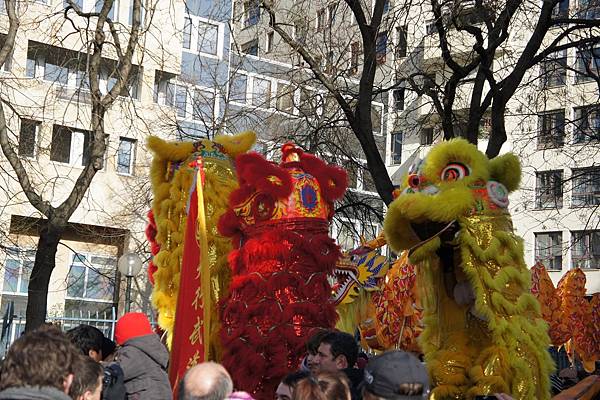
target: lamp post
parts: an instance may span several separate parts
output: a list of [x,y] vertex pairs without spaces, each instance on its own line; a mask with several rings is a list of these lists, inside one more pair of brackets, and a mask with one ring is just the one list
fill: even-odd
[[131,292],[131,281],[133,277],[137,275],[140,271],[142,267],[142,262],[140,258],[137,254],[133,253],[126,253],[121,256],[118,261],[118,269],[120,273],[126,276],[127,280],[126,292],[125,301],[125,312],[130,312]]

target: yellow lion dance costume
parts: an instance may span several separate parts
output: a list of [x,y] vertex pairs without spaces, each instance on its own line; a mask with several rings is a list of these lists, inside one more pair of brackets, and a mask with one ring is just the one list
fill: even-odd
[[[159,249],[153,260],[156,270],[150,272],[154,285],[152,301],[158,312],[158,324],[168,335],[168,344],[171,345],[178,292],[181,280],[180,276],[187,217],[186,209],[190,195],[189,191],[197,170],[190,164],[200,157],[204,163],[205,178],[204,187],[204,197],[208,242],[208,256],[210,267],[210,277],[212,285],[210,313],[217,316],[216,304],[220,297],[226,294],[230,279],[230,275],[227,257],[232,248],[231,241],[217,233],[217,221],[228,208],[228,195],[239,186],[237,180],[232,158],[246,152],[254,145],[256,136],[253,132],[246,132],[235,136],[216,136],[213,141],[202,139],[195,142],[168,142],[156,137],[148,137],[148,147],[154,154],[151,170],[151,176],[154,195],[152,208],[156,222],[156,239]],[[218,336],[219,323],[215,319],[209,328],[212,345],[209,354],[204,355],[208,359],[217,359],[220,352]],[[187,318],[194,318],[188,314]]]
[[387,241],[395,251],[410,250],[410,262],[417,266],[417,284],[424,311],[425,328],[420,337],[420,345],[424,351],[433,389],[430,399],[471,399],[478,395],[509,393],[516,399],[546,400],[550,397],[549,375],[553,369],[553,363],[548,352],[549,342],[546,323],[541,319],[539,302],[530,294],[530,273],[524,262],[522,239],[514,234],[508,208],[508,193],[518,189],[521,172],[520,164],[516,155],[508,154],[490,160],[473,145],[462,139],[454,139],[434,146],[426,159],[411,171],[404,182],[401,195],[391,204],[384,225]]

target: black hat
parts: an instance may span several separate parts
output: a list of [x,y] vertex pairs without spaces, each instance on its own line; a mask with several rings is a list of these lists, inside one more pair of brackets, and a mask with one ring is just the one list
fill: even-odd
[[[375,357],[370,360],[364,370],[364,386],[367,391],[385,399],[396,400],[413,400],[419,398],[425,398],[429,391],[429,378],[425,366],[413,355],[409,353],[401,351],[391,351]],[[423,386],[423,395],[411,395],[399,394],[404,392],[400,387],[405,384],[419,384]]]

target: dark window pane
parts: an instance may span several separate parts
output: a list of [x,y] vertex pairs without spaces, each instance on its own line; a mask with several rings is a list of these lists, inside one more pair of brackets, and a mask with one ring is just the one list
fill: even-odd
[[7,259],[4,268],[4,275],[3,292],[10,292],[14,293],[17,292],[19,275],[20,273],[20,261],[13,259]]
[[85,283],[85,267],[81,266],[71,265],[67,279],[68,288],[67,286],[67,295],[71,297],[84,297]]
[[39,122],[34,121],[25,119],[21,119],[21,125],[19,135],[19,141],[18,154],[21,156],[34,157],[35,153],[36,138],[37,132],[39,126]]
[[58,125],[55,125],[53,129],[52,140],[50,152],[50,160],[60,162],[69,163],[70,159],[71,142],[71,138],[72,134],[70,129],[66,127]]

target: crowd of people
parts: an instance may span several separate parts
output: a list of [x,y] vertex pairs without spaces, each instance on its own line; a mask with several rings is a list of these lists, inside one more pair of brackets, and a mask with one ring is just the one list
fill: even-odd
[[[169,354],[159,337],[153,330],[146,316],[140,313],[127,313],[117,323],[115,329],[115,343],[93,326],[81,325],[64,333],[56,326],[45,325],[20,337],[9,349],[0,369],[0,400],[124,400],[170,400],[174,397],[167,373]],[[369,358],[362,354],[354,337],[344,332],[324,330],[318,332],[309,339],[306,346],[307,353],[296,371],[284,377],[273,395],[274,400],[346,400],[425,399],[429,393],[429,379],[424,364],[413,354],[401,351],[391,351]],[[223,400],[228,399],[249,400],[253,397],[245,392],[236,391],[230,375],[222,365],[212,362],[204,362],[190,368],[179,383],[176,391],[178,400]],[[508,395],[498,394],[497,399],[510,399]]]

